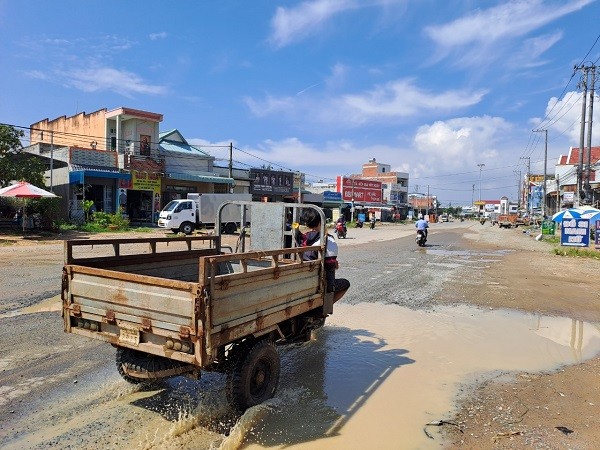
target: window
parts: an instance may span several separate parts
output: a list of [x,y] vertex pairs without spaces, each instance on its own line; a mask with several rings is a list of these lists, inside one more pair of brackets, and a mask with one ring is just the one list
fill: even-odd
[[148,135],[140,135],[140,155],[145,156],[150,156],[150,136]]

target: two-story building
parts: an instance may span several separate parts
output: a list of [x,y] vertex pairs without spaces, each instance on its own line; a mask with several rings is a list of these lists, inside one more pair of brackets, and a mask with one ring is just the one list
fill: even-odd
[[83,200],[93,201],[96,210],[111,213],[119,211],[128,215],[131,221],[151,222],[156,220],[158,211],[171,199],[185,196],[189,192],[228,192],[234,180],[213,170],[214,157],[187,142],[176,129],[160,134],[159,125],[163,118],[161,114],[122,107],[112,110],[101,109],[90,114],[82,113],[68,117],[64,116],[51,120],[45,119],[30,125],[31,143],[24,151],[44,159],[47,167],[47,178],[54,192],[62,198],[62,216],[74,222],[83,220]]
[[362,165],[362,169],[361,178],[375,180],[382,182],[382,201],[387,204],[399,207],[406,207],[408,203],[408,189],[409,177],[408,173],[391,171],[391,165],[377,162],[375,158],[371,158],[368,163]]

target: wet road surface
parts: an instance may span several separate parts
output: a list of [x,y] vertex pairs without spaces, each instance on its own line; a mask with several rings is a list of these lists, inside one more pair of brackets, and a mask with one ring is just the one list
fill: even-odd
[[[464,306],[439,308],[431,299],[450,281],[480,276],[482,269],[501,261],[504,252],[471,252],[462,230],[457,227],[431,233],[427,249],[417,248],[411,233],[402,239],[351,246],[340,244],[341,275],[351,280],[352,288],[311,342],[281,349],[282,371],[280,386],[275,398],[246,412],[241,418],[234,415],[225,401],[225,378],[218,374],[205,374],[199,382],[178,377],[149,390],[131,386],[120,379],[114,366],[114,349],[108,345],[63,333],[60,314],[52,310],[56,300],[0,315],[0,447],[17,449],[38,448],[265,448],[440,448],[442,442],[437,427],[425,425],[449,417],[454,398],[463,384],[502,370],[544,370],[592,357],[600,351],[600,334],[597,325],[564,318],[552,318],[506,311],[484,310]],[[28,295],[35,299],[49,292],[47,283],[28,285]]]

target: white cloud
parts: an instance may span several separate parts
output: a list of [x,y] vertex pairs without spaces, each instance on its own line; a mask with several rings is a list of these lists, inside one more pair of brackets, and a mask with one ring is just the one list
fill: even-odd
[[165,32],[160,32],[158,33],[151,33],[149,36],[150,40],[153,40],[166,39],[167,35],[167,33]]
[[[569,146],[579,147],[580,140],[581,112],[582,95],[580,92],[573,91],[565,93],[561,100],[553,97],[549,100],[545,111],[546,119],[543,123],[538,119],[532,119],[533,128],[545,128],[549,129],[550,137],[554,140],[561,136],[565,136]],[[594,113],[592,129],[592,136],[595,137],[600,133],[600,113],[596,107],[600,102],[600,96],[594,95]],[[589,96],[585,113],[586,121],[588,116]],[[566,154],[568,148],[565,148],[561,153]],[[587,146],[587,129],[586,131],[585,142]]]
[[38,70],[30,70],[32,71],[27,71],[26,70],[25,75],[31,78],[41,80],[47,80],[48,78],[47,74],[45,72]]
[[450,90],[439,93],[430,92],[415,86],[413,80],[405,79],[403,80],[396,80],[377,87],[366,93],[358,95],[347,95],[336,101],[338,107],[344,108],[344,114],[355,123],[363,123],[373,119],[407,117],[420,115],[426,112],[436,111],[447,112],[461,109],[479,103],[487,92],[481,90],[472,92],[457,90]]
[[66,85],[70,86],[85,92],[112,91],[130,98],[134,94],[146,94],[159,95],[167,93],[166,87],[162,86],[149,84],[136,74],[131,72],[116,69],[108,67],[100,67],[88,69],[78,69],[62,73],[63,81]]
[[562,32],[557,32],[555,33],[541,36],[525,40],[520,50],[510,58],[510,66],[521,69],[534,68],[546,64],[546,61],[538,60],[542,55],[562,38],[563,34]]
[[255,116],[260,117],[264,117],[271,114],[285,113],[289,113],[297,109],[298,101],[293,97],[275,97],[267,95],[264,100],[255,100],[250,97],[243,98],[245,102]]
[[310,35],[316,30],[322,27],[326,21],[336,14],[351,9],[357,8],[360,3],[356,0],[315,0],[304,2],[294,8],[290,8],[278,7],[271,23],[273,31],[270,40],[278,47],[284,46],[294,41],[300,40]]
[[323,29],[326,23],[338,15],[348,11],[377,6],[386,8],[394,4],[403,5],[407,0],[309,0],[301,3],[297,6],[288,8],[278,7],[274,16],[271,21],[272,32],[269,40],[277,47],[282,47],[304,39]]
[[482,58],[487,59],[498,57],[501,42],[515,38],[521,37],[563,16],[581,9],[596,0],[576,0],[556,2],[550,2],[542,0],[514,0],[502,3],[497,6],[484,10],[479,9],[465,16],[443,25],[426,27],[424,31],[438,46],[439,52],[439,57],[443,57],[453,50],[460,51],[459,61],[468,64],[475,64],[480,63]]
[[[398,161],[398,148],[387,145],[375,145],[361,146],[349,141],[339,140],[327,142],[321,145],[305,142],[295,137],[285,139],[277,140],[266,140],[254,147],[243,147],[243,153],[234,149],[234,160],[256,167],[268,162],[273,164],[273,168],[279,170],[300,170],[306,173],[308,181],[315,181],[319,179],[326,179],[330,181],[337,175],[356,173],[358,168],[370,157],[375,157],[379,160],[386,161]],[[213,153],[217,156],[217,152]]]
[[418,153],[421,166],[426,167],[428,173],[445,173],[466,168],[472,170],[475,163],[499,163],[504,151],[499,148],[500,145],[508,145],[502,140],[511,130],[513,125],[498,117],[482,116],[457,118],[446,121],[439,121],[429,125],[421,126],[417,131],[414,138],[414,146]]
[[263,117],[271,114],[288,115],[293,119],[312,120],[346,126],[354,126],[368,123],[386,121],[405,117],[420,116],[431,112],[444,113],[462,109],[479,103],[487,92],[481,91],[452,90],[436,93],[415,86],[413,80],[404,79],[392,81],[375,87],[371,90],[360,94],[349,94],[338,97],[315,95],[276,97],[268,95],[264,100],[245,99],[247,105],[256,116]]

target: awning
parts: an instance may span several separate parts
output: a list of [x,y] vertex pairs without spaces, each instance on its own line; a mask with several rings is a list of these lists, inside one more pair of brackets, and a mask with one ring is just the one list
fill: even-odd
[[198,175],[183,173],[170,173],[167,177],[171,179],[186,181],[191,181],[207,183],[228,184],[234,184],[234,178],[221,177],[214,175]]
[[92,170],[77,170],[69,172],[69,184],[83,184],[85,179],[92,177],[97,178],[122,179],[131,179],[131,173],[123,173],[118,171]]

